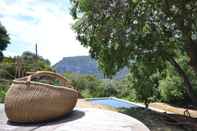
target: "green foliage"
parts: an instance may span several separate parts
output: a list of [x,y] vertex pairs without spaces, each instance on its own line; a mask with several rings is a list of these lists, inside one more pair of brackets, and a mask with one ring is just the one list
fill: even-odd
[[173,103],[184,103],[185,99],[185,92],[183,87],[183,83],[181,81],[179,77],[175,76],[170,76],[172,77],[167,76],[166,78],[160,81],[160,87],[159,85],[161,96],[162,101]]
[[13,79],[15,76],[15,60],[13,58],[9,57],[5,57],[1,63],[0,64],[0,78],[7,79]]
[[[196,29],[197,21],[196,16],[197,2],[194,0],[126,0],[122,1],[104,0],[71,0],[72,4],[71,14],[76,21],[72,28],[77,32],[77,38],[84,47],[89,47],[91,56],[97,60],[100,67],[107,76],[111,77],[119,70],[125,66],[129,66],[132,75],[133,83],[133,87],[136,93],[137,93],[136,98],[140,100],[146,100],[148,99],[155,100],[159,91],[159,81],[163,75],[162,73],[169,68],[168,63],[169,62],[177,69],[178,67],[171,60],[177,60],[178,57],[186,57],[190,58],[186,63],[186,69],[184,65],[184,71],[188,72],[189,65],[188,61],[193,68],[197,70],[197,59],[196,54],[197,44]],[[165,82],[166,77],[161,83],[163,87],[168,85],[172,88],[174,84],[169,82]],[[197,103],[192,91],[187,91],[187,92],[192,100]],[[178,70],[179,74],[182,78],[186,79]],[[187,82],[184,86],[189,89]],[[174,90],[178,92],[179,87]],[[184,85],[180,84],[181,88]],[[179,92],[177,95],[181,95]],[[179,83],[181,83],[179,79]]]
[[[159,2],[141,1],[141,0],[137,2],[128,0],[122,1],[114,1],[96,0],[93,2],[89,0],[83,1],[81,0],[77,1],[73,0],[73,10],[78,15],[77,20],[73,27],[78,35],[78,39],[82,45],[89,47],[92,57],[96,58],[101,68],[105,73],[107,75],[111,77],[120,69],[126,65],[130,64],[130,60],[134,60],[131,62],[142,61],[146,60],[152,61],[151,65],[157,68],[159,68],[164,65],[166,55],[175,56],[175,51],[177,47],[176,43],[178,43],[179,38],[175,39],[172,33],[176,33],[171,28],[171,23],[166,20],[165,15],[160,8]],[[163,17],[163,20],[158,19]]]
[[101,89],[102,93],[101,97],[104,97],[117,96],[119,92],[118,93],[119,84],[118,86],[119,82],[118,81],[106,79],[107,80],[102,80],[102,83],[98,86],[100,86],[100,91]]
[[128,80],[130,80],[126,82],[129,83],[131,85],[127,91],[131,92],[126,96],[129,97],[129,100],[141,102],[148,104],[151,102],[159,101],[160,99],[160,92],[158,87],[159,85],[158,80],[157,78],[153,78],[156,76],[153,76],[155,75],[149,76],[142,74],[138,74],[138,76],[139,78],[136,77],[137,75],[132,74],[128,76]]
[[139,101],[142,100],[138,98],[141,96],[143,96],[143,94],[139,96],[139,95],[137,91],[133,86],[134,86],[134,84],[131,79],[132,79],[132,77],[131,75],[122,80],[116,80],[104,79],[100,80],[95,78],[94,76],[86,75],[81,75],[79,74],[66,72],[64,76],[65,76],[65,78],[72,80],[72,83],[75,88],[81,93],[82,97],[88,98],[93,97],[110,97],[115,96],[113,97],[123,98],[129,100],[135,101]]
[[1,51],[4,51],[7,47],[10,42],[10,39],[8,34],[5,28],[1,23],[0,21],[0,62],[3,58],[3,52]]
[[1,81],[0,79],[0,103],[3,103],[4,101],[5,95],[10,85],[10,82],[12,81]]
[[124,78],[124,79],[119,82],[120,87],[119,89],[118,87],[119,91],[118,97],[121,98],[126,99],[132,101],[137,101],[137,94],[134,88],[133,87],[134,83],[132,81],[132,75],[130,74],[128,74],[128,76]]
[[139,101],[148,102],[152,102],[158,100],[159,96],[159,91],[158,87],[159,85],[160,73],[159,71],[154,69],[154,65],[153,67],[149,67],[148,62],[144,63],[143,62],[139,62],[135,64],[134,64],[130,67],[132,71],[131,70],[130,82],[134,83],[133,84],[132,88],[135,90],[136,94],[136,99]]
[[[50,64],[49,60],[47,60],[43,58],[40,56],[36,57],[36,55],[30,52],[24,52],[19,58],[21,59],[22,63],[23,71],[26,72],[34,72],[40,70],[47,70],[51,71],[53,70]],[[16,75],[16,57],[12,58],[13,57],[5,57],[1,63],[0,64],[0,78],[7,79],[14,79]]]
[[83,97],[87,97],[85,98],[92,97],[103,97],[118,96],[121,88],[119,82],[114,80],[107,80],[109,79],[103,80],[97,80],[95,76],[85,75],[81,75],[74,73],[67,73],[69,72],[65,73],[65,77],[71,80],[74,87],[78,90],[79,90],[82,96]]
[[4,101],[5,96],[6,92],[5,90],[1,89],[3,87],[0,87],[0,103],[3,103]]
[[24,67],[25,72],[26,71],[29,71],[34,72],[40,70],[52,70],[51,66],[50,65],[50,61],[45,59],[40,56],[36,56],[36,54],[29,52],[24,52],[21,57]]
[[74,73],[68,73],[70,72],[65,73],[65,77],[68,79],[72,80],[72,83],[75,88],[80,91],[81,95],[86,98],[99,97],[110,97],[112,96],[125,99],[132,101],[145,102],[146,100],[149,102],[159,101],[163,101],[168,103],[179,104],[179,105],[188,104],[188,97],[186,93],[185,94],[184,86],[182,81],[175,72],[171,66],[171,70],[167,70],[167,72],[162,73],[164,77],[160,77],[159,73],[158,72],[154,74],[150,75],[146,75],[146,69],[142,67],[138,66],[138,71],[137,69],[134,76],[134,74],[130,74],[122,80],[111,80],[107,79],[99,80],[94,77],[95,76],[85,75],[81,75]]
[[100,89],[98,87],[97,89],[99,82],[94,76],[86,75],[88,76],[78,75],[80,74],[66,72],[64,76],[65,76],[65,78],[72,80],[72,83],[75,88],[80,91],[80,92],[83,98],[84,97],[92,97],[94,96],[95,97],[99,95],[95,93],[101,93],[99,92],[95,91]]
[[[12,58],[13,57],[4,57],[3,61],[0,62],[0,102],[3,102],[4,100],[5,94],[11,83],[10,81],[15,78],[16,74],[16,57]],[[50,67],[50,62],[47,60],[46,60],[40,56],[36,57],[36,55],[32,53],[29,52],[25,52],[19,57],[22,61],[23,67],[23,71],[28,72],[33,72],[39,70],[53,70],[51,66]],[[54,81],[54,84],[57,84],[56,81]]]
[[[161,101],[173,104],[180,105],[186,105],[190,104],[190,102],[184,88],[185,88],[183,82],[178,75],[170,65],[170,68],[164,72],[159,73],[159,72],[154,73],[150,75],[146,75],[148,70],[143,66],[138,65],[138,70],[135,71],[135,76],[134,73],[130,74],[122,80],[115,80],[105,79],[101,80],[97,79],[93,76],[87,75],[81,75],[76,73],[72,73],[66,72],[65,75],[66,78],[71,80],[74,87],[81,93],[82,97],[88,98],[99,97],[110,97],[112,96],[133,101],[143,102],[148,101],[148,102]],[[193,80],[193,85],[195,86],[197,82],[194,78],[196,78],[195,77],[194,73],[188,72]],[[194,88],[196,92],[197,88]],[[151,73],[153,72],[148,72]]]
[[[191,104],[188,94],[186,92],[184,82],[179,76],[172,66],[170,65],[169,64],[167,70],[164,71],[165,77],[162,78],[159,82],[159,88],[161,97],[161,101],[168,102],[168,103],[181,104],[181,105],[186,104]],[[197,83],[196,75],[191,68],[188,68],[187,64],[188,58],[186,57],[179,57],[178,61],[182,67],[186,72],[187,75],[190,80],[193,87],[193,91],[196,96],[197,94],[196,95],[197,87],[196,85]]]
[[[87,75],[87,76],[74,73],[68,73],[70,72],[65,73],[65,77],[72,80],[73,86],[77,88],[80,92],[82,96],[86,98],[95,97],[108,97],[112,96],[129,100],[134,101],[142,102],[149,101],[147,102],[161,101],[173,104],[180,105],[185,105],[190,104],[190,102],[184,88],[185,88],[184,84],[182,80],[171,65],[165,65],[169,67],[162,72],[151,70],[146,68],[148,67],[143,64],[138,63],[138,65],[135,64],[136,67],[129,67],[135,70],[122,80],[112,80],[108,79],[98,80],[93,76]],[[191,69],[187,69],[187,73],[191,80],[194,87],[195,91],[197,90],[196,86],[197,82],[195,78],[195,73]],[[186,60],[187,59],[183,58],[178,60],[181,65],[184,69],[187,68]]]

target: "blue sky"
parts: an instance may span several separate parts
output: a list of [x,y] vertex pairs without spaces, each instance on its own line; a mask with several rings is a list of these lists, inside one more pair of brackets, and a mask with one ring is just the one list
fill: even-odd
[[30,51],[34,52],[35,43],[39,44],[38,45],[38,53],[45,58],[49,59],[53,64],[62,59],[62,57],[71,56],[88,55],[88,49],[84,48],[80,44],[76,39],[76,34],[72,31],[71,26],[73,24],[73,20],[69,13],[70,4],[68,0],[0,0],[0,19],[1,23],[5,26],[9,34],[11,39],[11,43],[7,49],[4,53],[7,56],[12,56],[21,55],[25,51]]

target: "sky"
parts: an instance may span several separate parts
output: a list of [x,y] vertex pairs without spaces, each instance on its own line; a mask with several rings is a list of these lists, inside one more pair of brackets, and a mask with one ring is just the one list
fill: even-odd
[[14,56],[21,55],[24,51],[28,51],[35,52],[35,44],[38,43],[38,54],[51,61],[53,65],[64,57],[88,55],[88,49],[81,46],[79,42],[76,40],[76,36],[75,32],[71,28],[72,23],[73,25],[73,20],[69,12],[70,5],[69,0],[0,0],[0,21],[6,28],[11,39],[11,43],[8,47],[6,51],[4,51],[4,55],[9,56]]

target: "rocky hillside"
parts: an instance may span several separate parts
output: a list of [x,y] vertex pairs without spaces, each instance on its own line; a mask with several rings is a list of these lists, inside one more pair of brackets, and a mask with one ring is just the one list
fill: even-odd
[[[78,56],[74,57],[65,57],[60,61],[56,64],[54,65],[54,69],[59,73],[63,74],[65,72],[72,72],[81,74],[90,75],[94,75],[98,78],[100,79],[104,78],[104,76],[102,72],[99,69],[97,65],[96,61],[89,56]],[[115,79],[121,79],[128,73],[128,69],[126,67],[116,74]]]

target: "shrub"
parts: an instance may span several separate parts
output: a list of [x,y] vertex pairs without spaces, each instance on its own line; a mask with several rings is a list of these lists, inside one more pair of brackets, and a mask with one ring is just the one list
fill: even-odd
[[0,83],[0,103],[3,103],[4,101],[5,96],[8,88],[8,85],[3,83],[4,84]]
[[169,76],[164,79],[160,81],[160,85],[159,87],[161,96],[161,100],[165,102],[176,103],[181,103],[179,102],[184,101],[185,97],[185,91],[184,91],[182,83],[179,77],[175,76],[169,77]]

